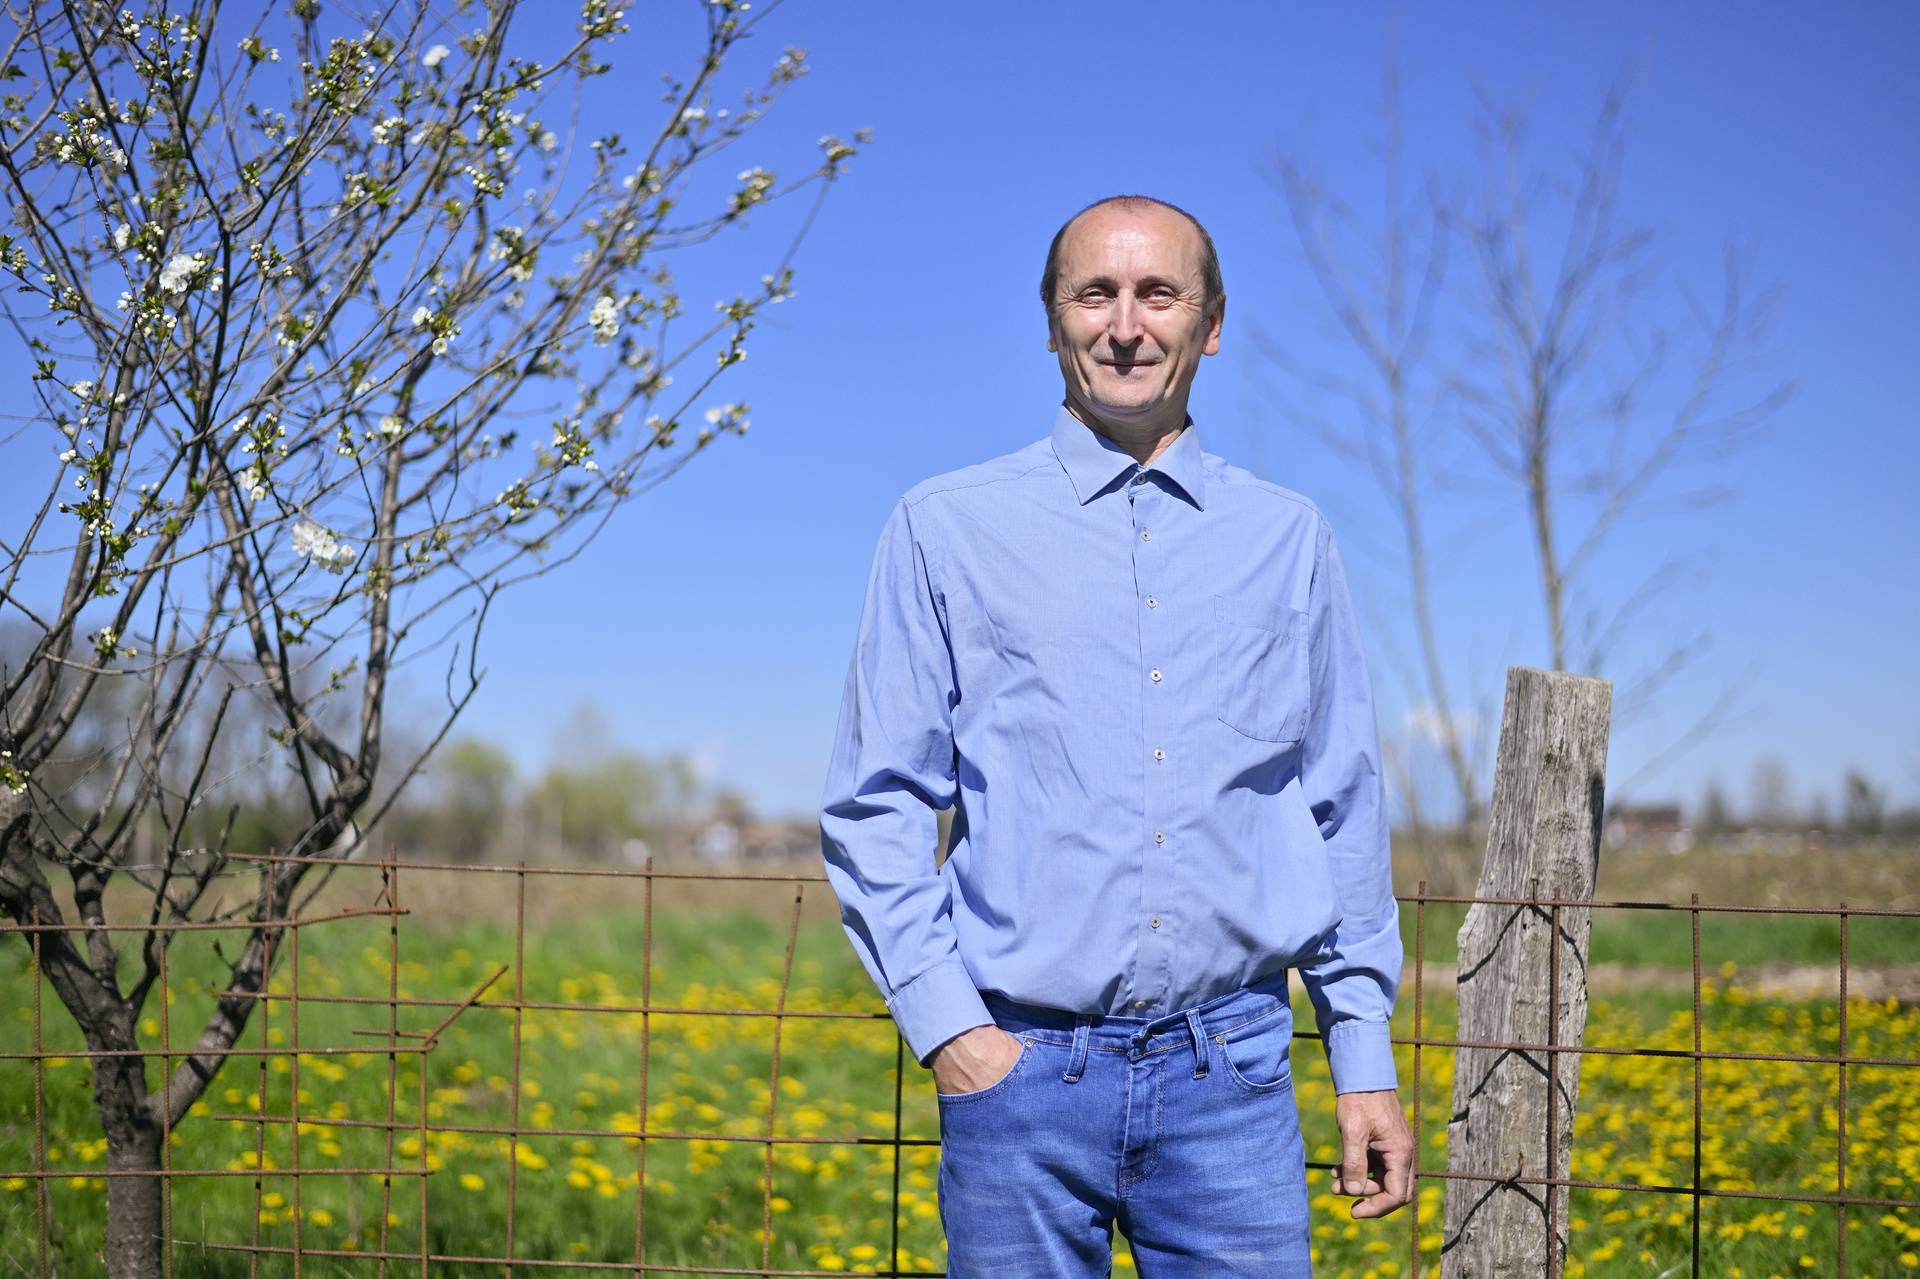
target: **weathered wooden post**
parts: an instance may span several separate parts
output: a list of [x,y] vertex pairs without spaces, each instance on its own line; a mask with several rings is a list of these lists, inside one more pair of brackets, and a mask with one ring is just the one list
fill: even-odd
[[[1465,1042],[1579,1045],[1585,1028],[1590,907],[1531,904],[1544,901],[1591,901],[1601,836],[1612,685],[1606,680],[1521,667],[1509,667],[1486,857],[1474,896],[1528,900],[1530,904],[1472,905],[1458,935],[1458,1039]],[[1567,1196],[1557,1187],[1483,1178],[1567,1177],[1581,1054],[1480,1048],[1456,1049],[1452,1118],[1448,1128],[1448,1170],[1474,1176],[1446,1181],[1442,1279],[1558,1279],[1566,1244]]]

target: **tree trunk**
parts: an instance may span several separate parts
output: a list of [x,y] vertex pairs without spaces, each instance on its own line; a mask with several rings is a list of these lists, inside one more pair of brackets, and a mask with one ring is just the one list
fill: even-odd
[[161,1164],[157,1127],[151,1127],[136,1144],[121,1145],[108,1136],[108,1166],[111,1171],[134,1171],[156,1175],[109,1177],[108,1182],[105,1245],[108,1275],[113,1279],[158,1279],[162,1275],[164,1187],[160,1176]]
[[[107,1272],[111,1279],[159,1279],[163,1270],[163,1203],[165,1188],[161,1179],[163,1127],[148,1104],[143,1058],[135,1056],[94,1058],[93,1071],[95,1100],[107,1146],[107,1165],[110,1172],[150,1174],[108,1176],[105,1245]],[[116,1051],[135,1046],[130,1025],[114,1027],[116,1033],[104,1037]]]
[[[1485,1048],[1456,1049],[1453,1112],[1447,1133],[1449,1171],[1475,1176],[1448,1180],[1445,1194],[1443,1279],[1517,1279],[1559,1275],[1567,1237],[1568,1196],[1552,1187],[1500,1179],[1568,1176],[1580,1054]],[[1604,680],[1517,667],[1509,669],[1487,853],[1475,897],[1590,901],[1600,842],[1611,686]],[[1473,904],[1459,933],[1458,1038],[1466,1042],[1580,1045],[1586,1018],[1590,907]]]

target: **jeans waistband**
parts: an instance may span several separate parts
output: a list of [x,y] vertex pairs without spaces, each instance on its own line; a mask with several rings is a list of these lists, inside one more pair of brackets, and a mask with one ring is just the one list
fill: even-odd
[[1192,1006],[1157,1015],[1087,1014],[1014,1000],[996,991],[982,990],[981,996],[996,1025],[1010,1033],[1030,1033],[1055,1043],[1071,1043],[1077,1026],[1085,1021],[1091,1045],[1149,1050],[1163,1046],[1162,1039],[1184,1041],[1191,1037],[1189,1013],[1198,1020],[1204,1033],[1216,1034],[1258,1018],[1288,1004],[1288,969],[1281,968]]

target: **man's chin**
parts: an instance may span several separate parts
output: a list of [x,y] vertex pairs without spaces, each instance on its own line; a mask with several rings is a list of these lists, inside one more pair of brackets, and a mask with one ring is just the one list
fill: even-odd
[[1127,399],[1115,400],[1090,395],[1086,401],[1093,411],[1103,416],[1118,419],[1127,419],[1150,416],[1161,403],[1161,396],[1149,393]]

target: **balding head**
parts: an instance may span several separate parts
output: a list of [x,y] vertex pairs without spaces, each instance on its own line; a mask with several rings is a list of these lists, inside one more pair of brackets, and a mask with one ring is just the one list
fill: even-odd
[[1220,264],[1213,240],[1203,225],[1187,211],[1169,202],[1141,194],[1123,194],[1105,197],[1085,206],[1062,224],[1053,237],[1047,255],[1039,292],[1050,319],[1056,306],[1063,249],[1076,225],[1097,212],[1107,210],[1151,217],[1162,212],[1182,219],[1190,232],[1200,275],[1205,288],[1205,305],[1210,309],[1224,294]]

